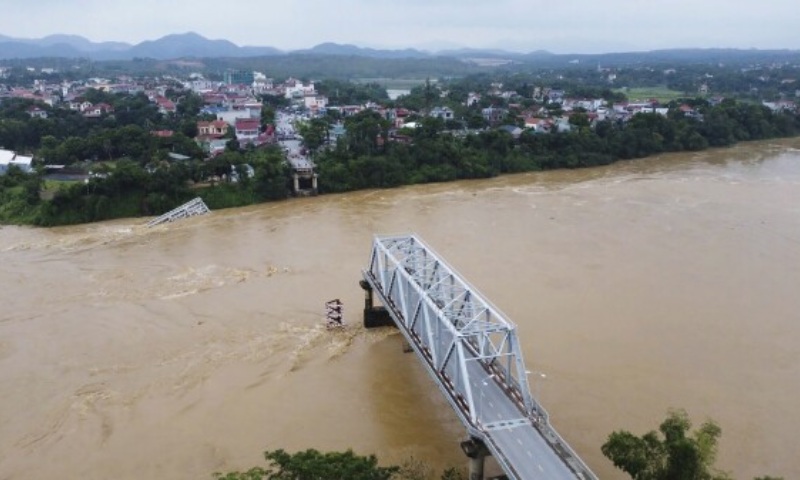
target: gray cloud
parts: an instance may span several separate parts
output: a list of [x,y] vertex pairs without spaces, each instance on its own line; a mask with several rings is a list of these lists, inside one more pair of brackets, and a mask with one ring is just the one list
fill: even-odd
[[794,32],[800,21],[800,3],[795,0],[604,0],[565,0],[561,2],[538,0],[405,0],[301,0],[297,1],[233,0],[224,3],[208,0],[138,0],[134,3],[99,0],[1,0],[0,34],[21,37],[38,37],[54,33],[78,34],[94,40],[116,40],[134,43],[172,33],[194,31],[211,38],[225,38],[241,45],[270,45],[285,49],[304,48],[325,41],[387,47],[428,46],[457,46],[503,48],[519,50],[549,49],[558,52],[597,52],[615,50],[641,50],[681,47],[800,48],[800,37]]

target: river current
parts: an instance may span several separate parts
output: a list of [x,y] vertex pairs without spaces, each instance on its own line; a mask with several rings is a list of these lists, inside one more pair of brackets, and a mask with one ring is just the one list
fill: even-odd
[[[358,284],[374,234],[416,232],[517,324],[528,367],[547,376],[531,380],[558,430],[602,479],[626,479],[601,454],[600,447],[610,432],[622,428],[640,434],[657,427],[669,408],[685,408],[697,425],[711,417],[723,427],[718,466],[742,480],[765,474],[800,479],[796,435],[800,422],[800,167],[800,140],[785,140],[692,154],[667,155],[594,169],[523,174],[490,179],[307,198],[222,211],[149,230],[139,218],[52,230],[0,226],[0,479],[210,479],[213,472],[247,468],[260,463],[266,449],[346,449],[377,454],[383,462],[400,462],[412,456],[438,468],[466,463],[458,445],[466,432],[413,355],[403,353],[399,334],[389,329],[366,331],[360,326],[363,293]],[[350,328],[332,333],[323,328],[324,301],[341,297]]]

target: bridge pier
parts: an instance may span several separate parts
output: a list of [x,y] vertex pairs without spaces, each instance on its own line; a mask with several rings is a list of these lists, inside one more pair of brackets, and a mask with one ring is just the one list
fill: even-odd
[[462,449],[469,459],[469,480],[484,480],[485,459],[490,453],[488,449],[480,439],[475,438],[471,438],[461,443]]
[[394,322],[385,307],[381,306],[374,306],[374,299],[373,290],[369,283],[364,280],[360,280],[360,285],[365,292],[364,321],[364,327],[368,329],[375,328],[396,326]]

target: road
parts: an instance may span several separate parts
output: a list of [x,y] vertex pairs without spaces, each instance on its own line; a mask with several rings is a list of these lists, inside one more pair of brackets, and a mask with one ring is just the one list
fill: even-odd
[[279,144],[286,150],[288,160],[294,170],[310,170],[314,168],[314,163],[301,153],[301,140],[291,123],[295,120],[294,116],[281,112],[276,114],[276,127],[279,137],[284,136],[290,138],[285,140],[279,140]]
[[[513,426],[488,430],[486,434],[516,471],[521,479],[530,480],[575,480],[576,476],[556,453],[527,417],[524,424],[520,422]],[[519,420],[525,418],[515,403],[510,399],[502,388],[485,370],[478,362],[470,361],[468,365],[472,391],[477,407],[479,422],[485,428],[495,422]]]

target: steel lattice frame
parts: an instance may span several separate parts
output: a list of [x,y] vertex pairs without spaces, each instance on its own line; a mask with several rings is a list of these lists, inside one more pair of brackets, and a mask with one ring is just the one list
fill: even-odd
[[367,274],[373,278],[383,297],[389,300],[391,308],[396,309],[406,331],[445,386],[453,400],[458,404],[456,410],[474,428],[481,429],[478,410],[471,385],[475,383],[467,366],[467,362],[479,362],[486,373],[476,380],[483,382],[489,376],[505,387],[520,408],[520,416],[546,415],[530,394],[523,357],[516,333],[516,326],[507,319],[473,287],[416,236],[408,235],[392,237],[376,237]]
[[[572,476],[586,480],[598,479],[549,423],[547,413],[530,393],[524,361],[514,325],[438,255],[415,235],[375,237],[368,269],[363,271],[364,279],[377,293],[389,313],[436,382],[472,437],[481,439],[511,479],[523,479],[496,443],[498,430],[509,430],[525,425],[534,427],[554,451],[568,466]],[[503,391],[511,406],[500,419],[486,420],[476,399],[491,380]]]

